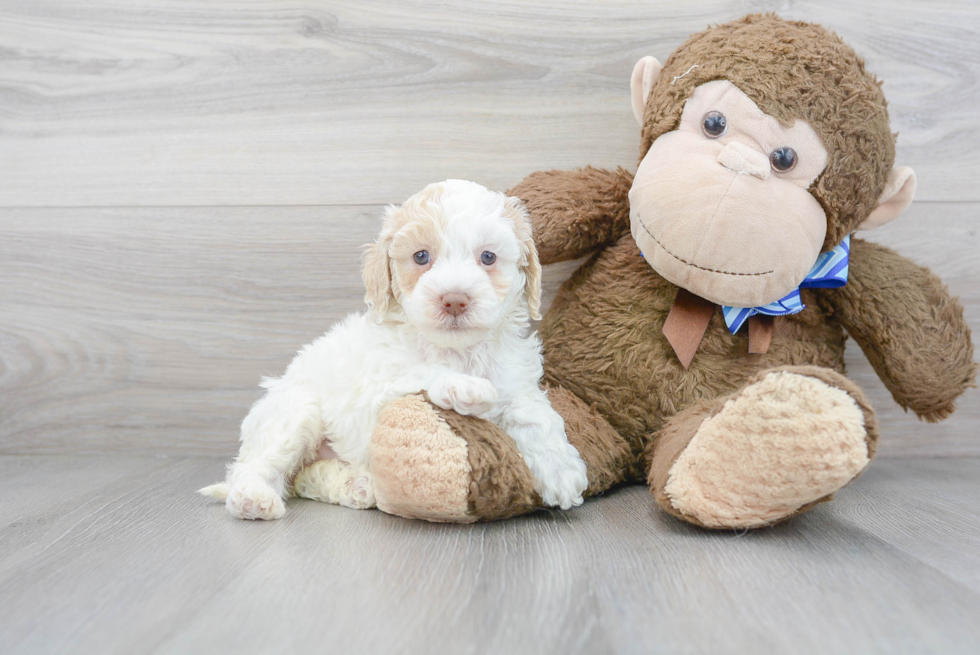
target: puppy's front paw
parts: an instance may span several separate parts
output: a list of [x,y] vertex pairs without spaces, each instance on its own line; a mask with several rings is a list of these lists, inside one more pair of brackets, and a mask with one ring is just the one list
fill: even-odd
[[427,390],[429,398],[434,404],[444,409],[451,409],[462,415],[481,415],[487,413],[497,401],[497,391],[487,379],[472,376],[459,374],[445,376],[435,381]]
[[586,467],[574,447],[566,443],[563,448],[546,452],[527,462],[536,481],[535,488],[545,505],[566,510],[583,503],[582,495],[588,486]]
[[285,506],[283,500],[271,485],[260,477],[251,475],[237,480],[231,486],[226,502],[226,507],[231,514],[238,518],[252,520],[272,520],[281,518],[285,512]]

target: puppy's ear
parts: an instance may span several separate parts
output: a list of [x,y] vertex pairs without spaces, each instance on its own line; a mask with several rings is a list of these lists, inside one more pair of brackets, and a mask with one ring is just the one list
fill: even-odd
[[386,315],[394,298],[393,294],[389,252],[392,241],[392,231],[389,226],[392,219],[392,212],[395,208],[389,207],[386,213],[385,224],[377,241],[364,247],[362,275],[365,288],[365,302],[383,319]]
[[534,244],[530,217],[521,200],[515,197],[507,198],[508,213],[514,222],[516,235],[520,245],[521,256],[518,263],[525,275],[525,293],[527,300],[530,317],[535,320],[540,320],[541,290],[541,280],[542,270],[535,244]]

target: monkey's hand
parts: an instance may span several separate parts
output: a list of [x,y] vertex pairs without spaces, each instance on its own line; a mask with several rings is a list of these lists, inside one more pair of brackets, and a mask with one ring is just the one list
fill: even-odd
[[545,171],[532,173],[507,193],[524,201],[531,216],[535,242],[542,265],[578,258],[621,237],[630,231],[629,202],[628,193],[632,184],[633,175],[621,168],[611,171],[588,167],[572,171]]
[[964,318],[962,305],[949,292],[938,276],[885,247],[858,239],[852,239],[848,284],[823,294],[846,329],[860,346],[877,373],[898,403],[929,422],[941,421],[953,412],[955,399],[974,383],[977,367],[974,363],[970,329]]

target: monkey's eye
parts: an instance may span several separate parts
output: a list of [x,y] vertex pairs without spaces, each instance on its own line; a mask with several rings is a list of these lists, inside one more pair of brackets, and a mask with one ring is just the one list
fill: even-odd
[[783,147],[775,150],[770,154],[770,161],[772,168],[778,172],[787,172],[793,169],[797,163],[798,159],[796,151],[788,147]]
[[481,255],[481,263],[486,266],[490,266],[494,263],[496,259],[496,255],[493,253],[488,251],[484,251]]
[[711,111],[704,116],[701,124],[703,133],[708,137],[714,139],[721,137],[727,131],[727,119],[723,114],[717,111]]
[[413,257],[416,264],[421,265],[425,265],[429,263],[430,259],[430,254],[426,250],[422,250],[415,253]]

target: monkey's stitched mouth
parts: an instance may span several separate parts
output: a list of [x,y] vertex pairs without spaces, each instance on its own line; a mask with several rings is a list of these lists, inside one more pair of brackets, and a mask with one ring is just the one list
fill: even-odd
[[747,277],[760,276],[766,276],[774,273],[774,270],[760,272],[750,273],[726,271],[705,267],[689,261],[673,253],[661,243],[662,242],[653,235],[642,220],[638,218],[639,223],[643,229],[665,253],[684,264],[703,271],[733,276],[743,276]]

